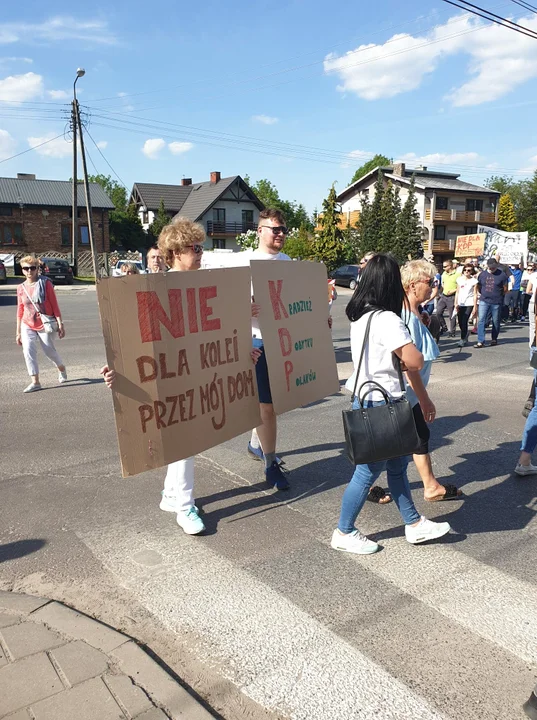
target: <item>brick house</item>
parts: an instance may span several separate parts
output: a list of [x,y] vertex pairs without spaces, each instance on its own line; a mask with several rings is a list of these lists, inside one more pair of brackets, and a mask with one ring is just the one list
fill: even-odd
[[[39,255],[45,255],[50,252],[70,253],[72,246],[72,185],[71,181],[37,180],[33,174],[18,174],[16,178],[0,178],[0,252],[8,252],[19,256],[28,253]],[[114,205],[101,186],[91,182],[90,187],[95,245],[97,253],[110,251],[109,226],[109,211],[113,209]],[[85,198],[83,184],[77,186],[79,251],[90,249]]]

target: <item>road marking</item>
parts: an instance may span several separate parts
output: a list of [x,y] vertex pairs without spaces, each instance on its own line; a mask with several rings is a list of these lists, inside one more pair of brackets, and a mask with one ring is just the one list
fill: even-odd
[[[176,528],[147,536],[137,522],[130,526],[98,528],[78,535],[90,549],[164,626],[179,636],[186,631],[200,639],[197,649],[201,660],[212,664],[222,663],[224,672],[251,698],[265,707],[297,720],[370,720],[375,717],[387,720],[448,720],[415,692],[281,595],[204,546],[202,538],[190,538],[178,533]],[[142,568],[134,558],[148,549],[163,556],[165,562],[157,568]]]

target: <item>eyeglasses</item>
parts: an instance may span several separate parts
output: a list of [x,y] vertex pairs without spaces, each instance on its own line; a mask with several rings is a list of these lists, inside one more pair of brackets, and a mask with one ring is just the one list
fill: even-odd
[[185,246],[185,250],[187,248],[192,248],[194,252],[196,255],[201,254],[204,250],[204,249],[203,245],[199,244],[192,244],[194,245],[189,245]]
[[37,268],[37,266],[33,265],[35,266],[29,266],[21,267],[22,271],[35,271]]
[[271,226],[261,225],[258,227],[268,228],[272,230],[274,236],[280,233],[286,235],[289,233],[289,229],[285,226]]
[[471,268],[465,268],[464,271],[466,273],[473,273],[473,267]]
[[435,278],[430,278],[432,279],[421,279],[415,282],[419,283],[423,283],[427,284],[430,288],[434,287],[435,283]]

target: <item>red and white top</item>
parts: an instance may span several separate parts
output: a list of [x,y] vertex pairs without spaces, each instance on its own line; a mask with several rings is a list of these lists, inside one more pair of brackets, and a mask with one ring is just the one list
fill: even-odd
[[[23,288],[23,284],[33,300],[35,285],[29,286],[25,283],[21,283],[17,288],[17,299],[18,303],[17,312],[17,317],[28,327],[33,330],[38,331],[43,329],[43,323],[35,308]],[[45,283],[45,298],[41,306],[43,313],[47,315],[51,315],[61,319],[61,315],[53,284],[49,279]]]

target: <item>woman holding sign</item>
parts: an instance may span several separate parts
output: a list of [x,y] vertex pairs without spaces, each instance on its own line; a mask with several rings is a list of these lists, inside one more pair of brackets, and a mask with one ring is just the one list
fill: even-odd
[[[178,525],[189,535],[198,535],[204,531],[205,527],[194,500],[194,457],[190,457],[168,465],[160,507],[164,511],[176,513]],[[184,272],[200,270],[205,232],[202,226],[184,217],[178,217],[170,224],[164,227],[159,237],[158,249],[171,271]],[[101,371],[108,387],[112,387],[116,376],[114,371],[105,366]],[[252,358],[255,364],[259,355],[258,351],[252,350]]]
[[[424,363],[423,355],[416,347],[401,317],[404,306],[408,310],[408,302],[402,284],[398,264],[392,256],[379,254],[371,258],[363,272],[362,277],[346,310],[351,326],[351,348],[354,370],[346,385],[347,389],[354,390],[359,369],[358,388],[368,381],[377,382],[395,401],[403,396],[393,354],[399,359],[405,370],[420,371]],[[373,463],[357,465],[343,496],[339,523],[332,536],[331,545],[333,549],[359,554],[369,554],[378,551],[379,545],[355,529],[355,522],[368,496],[369,491],[376,479],[386,470],[390,492],[404,520],[406,538],[409,543],[416,544],[444,536],[450,529],[449,523],[435,523],[419,515],[413,503],[407,474],[408,456]],[[384,403],[380,390],[372,391],[364,402],[365,408]],[[369,340],[364,344],[367,324],[370,322]],[[360,408],[357,398],[353,409]],[[363,362],[359,363],[363,348],[364,352]]]

